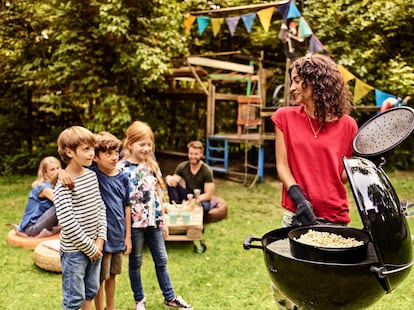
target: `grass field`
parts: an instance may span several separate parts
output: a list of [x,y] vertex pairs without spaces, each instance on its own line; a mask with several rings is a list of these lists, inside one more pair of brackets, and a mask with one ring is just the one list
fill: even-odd
[[[243,240],[248,236],[262,237],[266,232],[280,227],[282,212],[280,205],[280,184],[275,178],[268,178],[264,184],[257,184],[251,188],[225,180],[218,180],[218,194],[226,200],[229,206],[229,215],[227,219],[219,222],[205,225],[203,238],[207,246],[207,251],[202,254],[193,253],[193,244],[189,242],[167,242],[169,258],[169,269],[175,292],[181,295],[197,309],[201,310],[214,309],[276,309],[270,286],[270,279],[267,274],[261,249],[243,250]],[[0,233],[2,237],[0,244],[0,309],[5,310],[51,310],[60,309],[61,295],[61,275],[43,271],[34,265],[31,250],[13,247],[7,243],[6,237],[11,228],[8,224],[18,223],[23,212],[33,177],[0,177],[0,202],[1,206]],[[394,291],[368,309],[372,310],[393,309],[406,310],[413,309],[414,295],[414,272],[411,272],[408,278]],[[152,260],[148,251],[146,251],[143,266],[143,281],[148,309],[163,309],[163,299],[157,283]],[[392,172],[389,176],[400,198],[414,203],[414,173],[400,172]],[[116,301],[118,309],[133,309],[133,299],[127,273],[127,258],[125,258],[123,272],[117,279]],[[350,226],[362,227],[351,195],[352,211],[352,222]],[[407,220],[414,233],[414,216]]]

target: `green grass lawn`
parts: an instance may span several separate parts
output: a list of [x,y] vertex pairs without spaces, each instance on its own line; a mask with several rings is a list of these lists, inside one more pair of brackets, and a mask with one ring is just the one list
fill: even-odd
[[[264,184],[257,184],[250,189],[241,184],[218,179],[218,194],[226,200],[229,206],[229,219],[206,225],[203,237],[208,249],[204,254],[194,254],[192,242],[167,242],[170,275],[176,293],[181,295],[197,309],[276,309],[270,286],[270,279],[267,274],[261,249],[243,250],[243,240],[248,236],[262,237],[266,232],[280,227],[282,212],[280,205],[280,184],[275,178],[268,178]],[[31,250],[13,247],[7,243],[7,233],[11,230],[9,223],[18,223],[23,212],[33,177],[18,177],[12,178],[0,177],[0,200],[1,206],[0,233],[2,237],[0,244],[0,309],[5,310],[10,309],[28,310],[33,309],[50,310],[60,309],[61,295],[61,280],[60,275],[41,270],[34,265]],[[414,271],[395,291],[385,296],[369,309],[374,310],[412,309],[414,300]],[[157,283],[152,260],[148,251],[146,251],[143,266],[143,283],[146,296],[148,309],[163,309],[163,298]],[[392,172],[389,176],[400,198],[414,203],[414,173]],[[127,273],[127,258],[125,258],[123,272],[117,279],[116,301],[118,309],[133,309],[133,299]],[[361,222],[355,208],[353,197],[349,197],[352,204],[352,222],[350,226],[361,227]],[[414,215],[407,220],[414,233]]]

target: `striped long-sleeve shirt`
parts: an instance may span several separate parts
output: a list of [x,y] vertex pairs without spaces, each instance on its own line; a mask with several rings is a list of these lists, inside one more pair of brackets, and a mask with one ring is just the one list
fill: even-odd
[[88,169],[84,169],[84,174],[75,178],[74,179],[75,186],[73,190],[63,187],[59,180],[54,190],[54,201],[56,208],[56,212],[59,223],[61,225],[60,242],[60,247],[63,252],[73,252],[80,251],[84,253],[89,257],[93,257],[97,252],[98,248],[95,244],[95,239],[100,238],[106,240],[107,227],[106,216],[106,209],[100,193],[96,173]]

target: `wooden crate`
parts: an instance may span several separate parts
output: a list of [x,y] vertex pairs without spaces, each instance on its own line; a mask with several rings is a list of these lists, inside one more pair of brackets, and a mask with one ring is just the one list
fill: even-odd
[[[165,241],[189,241],[202,240],[203,228],[203,210],[201,207],[190,210],[188,206],[180,205],[168,205],[166,208],[165,224],[169,227],[169,236]],[[191,216],[189,224],[184,224],[180,214],[183,212],[190,212]],[[177,222],[175,224],[171,224],[169,219],[168,212],[177,212],[178,214]]]

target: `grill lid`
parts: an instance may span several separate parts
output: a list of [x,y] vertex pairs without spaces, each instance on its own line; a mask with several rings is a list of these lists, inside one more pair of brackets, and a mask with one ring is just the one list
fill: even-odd
[[356,135],[353,141],[353,147],[354,153],[358,156],[366,157],[367,156],[376,156],[384,153],[394,148],[398,145],[410,135],[414,129],[414,109],[404,106],[402,107],[396,107],[385,111],[373,117],[361,126]]
[[378,273],[385,290],[390,291],[403,279],[408,275],[410,269],[413,264],[412,242],[411,237],[404,213],[401,209],[401,205],[397,195],[388,177],[382,168],[377,168],[374,163],[366,159],[358,157],[348,158],[343,157],[343,162],[357,207],[365,229],[368,233],[372,241],[379,260],[379,265],[372,268],[377,268]]

